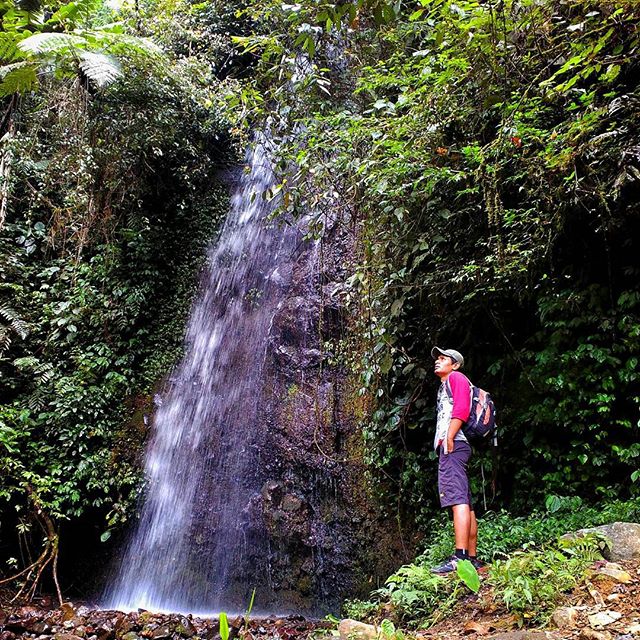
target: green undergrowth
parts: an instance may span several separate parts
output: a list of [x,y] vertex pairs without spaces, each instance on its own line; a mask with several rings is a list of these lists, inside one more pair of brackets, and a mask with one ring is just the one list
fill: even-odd
[[[546,501],[547,511],[536,510],[527,515],[516,516],[504,510],[497,512],[488,512],[479,519],[479,536],[478,545],[480,557],[488,561],[503,559],[510,553],[527,545],[541,545],[553,540],[567,532],[587,527],[597,526],[617,521],[640,522],[640,498],[603,502],[593,506],[585,504],[580,497],[549,496]],[[423,553],[418,558],[416,562],[432,565],[437,564],[454,552],[453,545],[452,525],[447,525],[447,515],[443,513],[432,520]]]
[[[519,624],[544,624],[563,595],[569,592],[584,580],[588,566],[599,557],[605,543],[600,536],[591,534],[577,540],[565,540],[559,536],[578,529],[622,520],[637,521],[640,517],[640,500],[614,501],[597,506],[585,506],[579,498],[551,496],[547,500],[547,512],[533,512],[528,516],[514,516],[506,512],[490,513],[479,519],[479,536],[480,554],[490,562],[484,582],[491,587],[490,595],[483,594],[515,616]],[[433,533],[423,553],[412,563],[402,567],[388,579],[382,588],[372,592],[369,600],[350,601],[345,606],[345,613],[350,617],[378,622],[384,617],[410,628],[424,628],[432,626],[451,613],[459,601],[470,593],[460,576],[438,577],[431,572],[431,568],[452,553],[452,533],[443,516],[432,522]]]

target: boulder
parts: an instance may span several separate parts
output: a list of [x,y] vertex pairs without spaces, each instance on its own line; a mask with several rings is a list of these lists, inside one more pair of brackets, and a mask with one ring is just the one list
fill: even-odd
[[613,581],[624,584],[631,582],[634,578],[618,564],[608,562],[602,567],[596,570],[595,574],[597,579],[600,576],[612,579]]
[[552,619],[553,623],[560,629],[571,629],[576,626],[578,617],[578,611],[573,607],[560,607],[553,612]]
[[622,614],[616,611],[609,610],[607,611],[602,611],[589,616],[589,624],[593,627],[602,627],[610,624],[618,620],[622,617]]
[[611,640],[612,636],[608,631],[597,631],[590,628],[586,628],[581,631],[579,638],[581,640]]
[[640,558],[640,524],[623,522],[616,522],[611,524],[579,530],[574,533],[567,534],[567,537],[581,536],[587,533],[597,532],[605,536],[610,542],[610,547],[602,551],[605,558],[612,561],[622,561]]
[[350,619],[343,619],[338,626],[338,630],[341,640],[373,640],[377,639],[379,634],[378,630],[375,626]]

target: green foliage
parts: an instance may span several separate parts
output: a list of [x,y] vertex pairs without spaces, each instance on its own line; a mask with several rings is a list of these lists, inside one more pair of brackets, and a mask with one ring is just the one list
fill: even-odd
[[[505,511],[487,513],[478,519],[478,544],[480,557],[489,561],[505,558],[511,553],[531,545],[540,546],[557,539],[566,533],[617,521],[637,522],[640,518],[640,499],[636,498],[626,501],[602,501],[596,506],[589,506],[577,496],[569,497],[550,496],[548,503],[551,508],[547,511],[533,510],[525,516],[518,516]],[[430,522],[423,553],[417,558],[415,562],[429,566],[435,566],[453,553],[453,539],[451,526],[444,515],[436,518]]]
[[[210,98],[215,89],[192,80],[199,63],[193,61],[190,74],[182,73],[183,63],[159,54],[157,46],[122,32],[125,26],[101,28],[103,17],[84,3],[68,3],[55,10],[46,28],[60,27],[60,31],[37,33],[27,16],[19,23],[15,7],[4,14],[22,38],[15,50],[7,38],[2,38],[3,56],[34,55],[52,60],[71,55],[78,70],[91,80],[89,85],[66,73],[55,73],[20,99],[8,98],[2,152],[2,215],[0,219],[0,462],[0,508],[3,522],[18,521],[23,542],[37,549],[43,540],[38,528],[29,526],[37,513],[45,513],[56,530],[63,519],[73,523],[89,514],[99,526],[103,542],[130,516],[141,488],[140,458],[152,396],[181,353],[185,324],[207,245],[227,210],[227,194],[215,176],[232,155],[222,147],[228,125]],[[104,46],[118,61],[98,51]],[[87,89],[102,85],[100,93]]]
[[491,566],[488,583],[494,588],[494,598],[504,603],[507,609],[516,615],[519,624],[545,624],[562,596],[577,586],[586,576],[587,569],[592,562],[601,557],[600,539],[592,535],[582,539],[578,546],[572,541],[564,541],[557,547],[534,549],[514,553],[510,558],[504,561],[498,560]]
[[[315,231],[322,236],[325,213],[340,205],[352,213],[362,251],[344,294],[356,317],[358,338],[344,364],[355,365],[362,378],[361,395],[371,397],[371,418],[364,431],[366,456],[424,528],[437,501],[434,457],[430,452],[434,397],[429,349],[435,342],[453,345],[465,352],[470,377],[496,396],[502,438],[500,465],[485,459],[484,471],[497,474],[497,490],[486,501],[525,509],[557,491],[580,492],[590,499],[637,492],[638,421],[637,364],[640,306],[637,294],[638,170],[636,156],[640,96],[636,84],[639,6],[624,0],[601,3],[589,0],[567,3],[515,0],[492,2],[438,0],[434,2],[252,3],[257,32],[239,41],[256,60],[258,79],[235,100],[240,118],[268,107],[281,131],[296,134],[283,149],[282,166],[298,168],[294,179],[283,178],[283,208],[288,215],[318,211]],[[478,459],[471,475],[481,476]]]
[[466,585],[468,589],[474,593],[477,593],[480,587],[480,581],[477,570],[469,560],[464,560],[456,563],[456,572],[461,581]]
[[[402,566],[398,571],[387,579],[384,587],[373,592],[371,601],[350,601],[345,604],[345,611],[348,616],[358,619],[378,618],[382,611],[387,616],[390,610],[398,622],[417,624],[422,628],[432,626],[451,612],[460,598],[469,590],[475,593],[479,590],[480,583],[477,572],[469,560],[458,564],[456,573],[444,578],[433,573],[430,565],[419,563]],[[387,620],[387,626],[393,624],[391,620]]]

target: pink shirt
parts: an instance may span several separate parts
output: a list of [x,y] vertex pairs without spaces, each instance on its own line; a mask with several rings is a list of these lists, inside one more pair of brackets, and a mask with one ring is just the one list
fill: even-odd
[[449,375],[448,380],[451,390],[453,398],[453,406],[451,415],[451,419],[456,418],[466,422],[469,417],[471,404],[470,389],[470,383],[465,375],[458,371],[454,371]]
[[[471,403],[471,385],[465,375],[457,371],[453,371],[445,382],[440,385],[437,398],[437,410],[436,431],[434,441],[434,450],[442,444],[446,453],[448,445],[446,441],[451,419],[457,418],[465,422],[469,418]],[[467,441],[461,428],[453,439]]]

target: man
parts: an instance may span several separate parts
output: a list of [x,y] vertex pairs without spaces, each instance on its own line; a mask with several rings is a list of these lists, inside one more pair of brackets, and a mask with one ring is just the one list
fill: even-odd
[[461,427],[469,418],[471,403],[471,385],[466,376],[459,371],[465,363],[461,353],[453,349],[441,349],[435,346],[430,353],[435,361],[434,372],[441,382],[437,398],[437,420],[434,447],[439,457],[438,474],[438,485],[441,508],[452,508],[455,542],[455,554],[441,565],[432,569],[433,573],[444,574],[454,571],[459,560],[468,559],[479,569],[483,564],[477,559],[477,523],[473,506],[467,472],[467,467],[472,451]]

